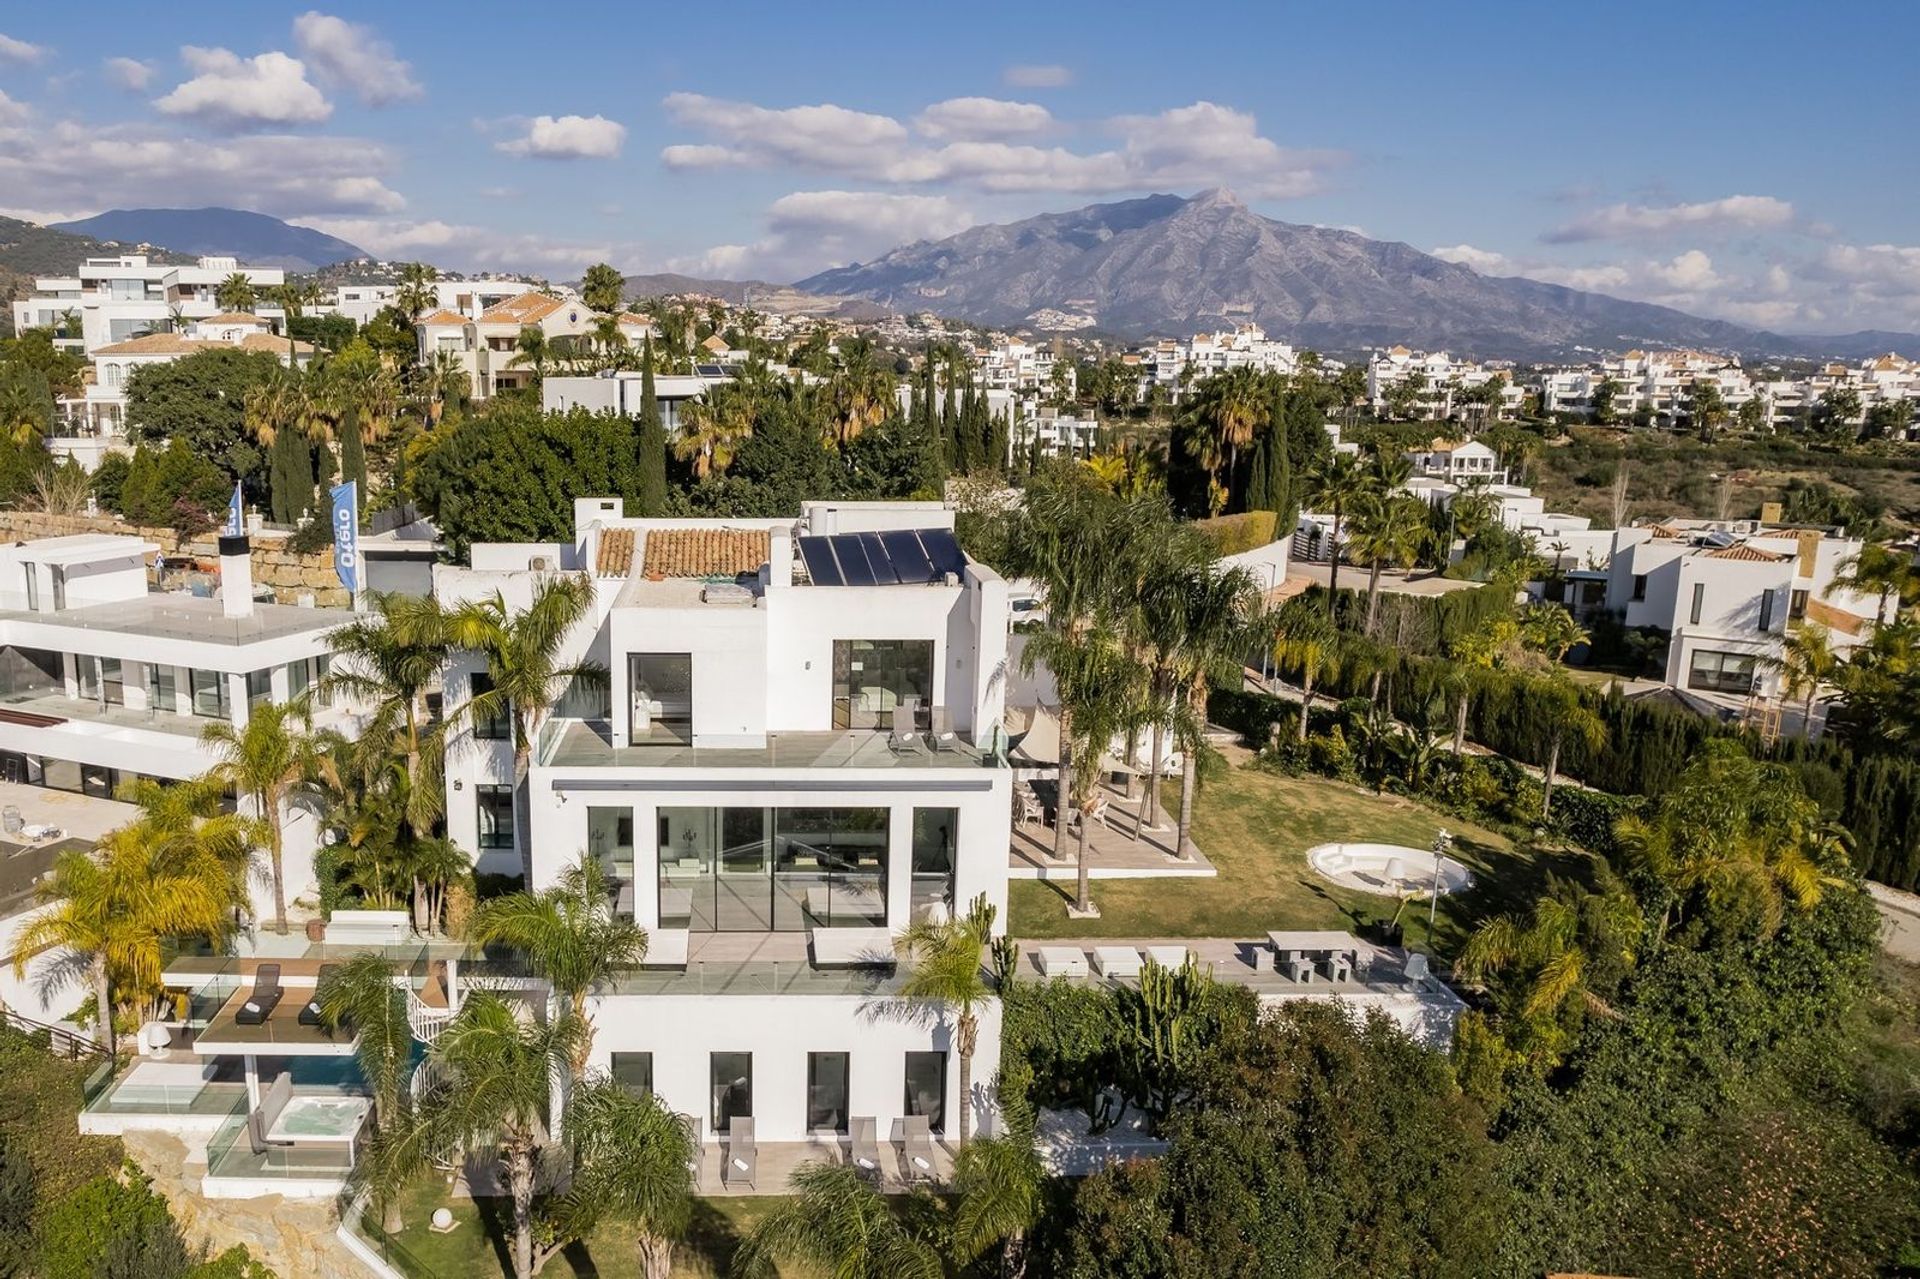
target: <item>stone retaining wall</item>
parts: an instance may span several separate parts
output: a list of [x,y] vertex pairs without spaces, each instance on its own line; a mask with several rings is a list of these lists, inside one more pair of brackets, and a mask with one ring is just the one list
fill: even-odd
[[[27,511],[0,511],[0,538],[13,542],[67,535],[93,533],[138,536],[162,545],[168,557],[189,556],[212,569],[217,559],[217,533],[211,532],[183,542],[172,529],[139,527],[110,515],[58,515]],[[330,548],[306,557],[289,553],[280,535],[254,535],[252,553],[252,571],[255,584],[272,587],[276,602],[297,603],[301,595],[313,595],[315,604],[325,607],[349,607],[352,601],[334,571]]]

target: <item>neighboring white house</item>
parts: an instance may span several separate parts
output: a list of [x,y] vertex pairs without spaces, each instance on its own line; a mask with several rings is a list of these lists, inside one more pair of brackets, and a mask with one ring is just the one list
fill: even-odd
[[1436,438],[1424,447],[1411,450],[1406,454],[1417,475],[1438,478],[1457,485],[1471,483],[1506,483],[1508,473],[1500,466],[1497,451],[1476,440],[1455,440]]
[[195,321],[179,331],[153,333],[100,347],[93,352],[93,371],[80,399],[69,403],[65,430],[48,444],[57,455],[74,456],[91,470],[99,463],[99,451],[78,448],[86,440],[107,441],[111,447],[123,447],[128,425],[126,388],[135,370],[144,366],[169,363],[206,350],[224,347],[272,355],[284,365],[305,365],[315,354],[311,344],[273,335],[265,318],[249,313],[233,311]]
[[[471,396],[486,399],[500,391],[532,386],[534,370],[519,353],[521,332],[537,328],[549,342],[578,341],[590,335],[599,315],[578,299],[541,292],[524,292],[490,307],[475,318],[446,308],[424,315],[415,325],[422,362],[430,364],[444,352],[472,377]],[[644,317],[622,315],[620,329],[629,346],[638,348],[652,327]]]
[[[550,375],[542,380],[542,406],[546,412],[564,412],[578,407],[593,412],[613,412],[638,420],[643,410],[643,373],[629,371],[585,375]],[[661,411],[662,422],[670,438],[679,431],[682,407],[714,386],[733,380],[731,373],[710,369],[702,373],[675,375],[660,374],[655,377],[655,397]]]
[[277,322],[284,316],[264,291],[285,282],[282,269],[243,266],[233,257],[202,257],[193,265],[151,264],[145,255],[84,259],[73,276],[37,278],[33,293],[12,303],[15,331],[34,327],[67,328],[69,315],[78,319],[78,332],[58,341],[91,357],[100,348],[144,335],[177,328],[181,323],[210,318],[220,311],[215,295],[220,284],[236,273],[246,276],[258,295],[258,312],[264,318]]
[[[438,278],[428,286],[434,294],[434,308],[475,320],[487,310],[529,292],[540,292],[544,286],[532,281],[487,276],[471,279]],[[326,311],[346,317],[361,325],[368,323],[383,309],[395,304],[399,291],[397,283],[343,284],[338,286]]]
[[[540,730],[526,791],[534,884],[545,886],[585,852],[600,859],[621,886],[618,905],[651,934],[646,968],[591,1000],[597,1031],[592,1064],[651,1090],[715,1134],[736,1114],[752,1114],[760,1141],[796,1142],[870,1116],[884,1139],[896,1119],[920,1113],[949,1133],[963,1104],[988,1123],[999,1036],[997,1008],[984,1012],[971,1098],[959,1095],[951,1020],[929,1008],[893,1008],[892,940],[916,919],[984,896],[1005,914],[1011,775],[999,753],[1008,627],[1007,583],[957,550],[950,512],[935,503],[808,503],[799,520],[646,520],[625,518],[619,499],[579,500],[573,541],[551,545],[474,545],[471,568],[439,566],[435,592],[449,605],[498,591],[522,605],[546,573],[585,572],[597,587],[593,615],[570,638],[567,655],[600,663],[611,675],[604,692],[571,696]],[[500,725],[479,722],[449,748],[448,836],[478,853],[480,870],[517,872],[512,746]],[[464,662],[448,676],[449,705],[469,699],[484,671]]]

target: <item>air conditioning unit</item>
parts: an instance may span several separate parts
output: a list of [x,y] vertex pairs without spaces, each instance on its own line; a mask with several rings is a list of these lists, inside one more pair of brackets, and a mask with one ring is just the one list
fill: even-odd
[[540,572],[549,571],[553,568],[550,556],[535,556],[530,558],[529,571]]

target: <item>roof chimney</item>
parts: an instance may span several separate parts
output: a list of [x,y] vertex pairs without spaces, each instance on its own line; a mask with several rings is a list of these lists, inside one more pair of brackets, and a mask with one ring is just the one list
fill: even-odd
[[243,618],[253,614],[253,586],[251,573],[250,542],[246,535],[219,537],[218,544],[223,614],[229,618]]

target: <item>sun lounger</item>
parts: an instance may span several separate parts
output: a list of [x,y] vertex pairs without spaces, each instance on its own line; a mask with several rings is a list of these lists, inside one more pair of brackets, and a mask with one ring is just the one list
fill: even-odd
[[950,721],[950,713],[946,707],[936,706],[931,711],[931,730],[928,740],[935,751],[950,751],[958,748],[958,737]]
[[852,1118],[849,1158],[851,1164],[860,1175],[877,1183],[884,1180],[880,1149],[877,1137],[877,1121],[873,1116]]
[[323,1016],[318,993],[326,984],[331,974],[338,970],[339,964],[323,964],[318,971],[315,993],[302,1008],[298,1016],[298,1023],[305,1026],[317,1027],[323,1025]]
[[1087,977],[1089,970],[1085,953],[1079,950],[1060,947],[1043,947],[1038,952],[1039,966],[1046,977]]
[[256,971],[253,988],[234,1015],[236,1023],[242,1025],[263,1025],[284,994],[279,983],[280,966],[276,963],[260,963]]
[[891,708],[891,731],[889,737],[889,745],[896,753],[918,749],[920,741],[915,725],[915,707],[903,704]]
[[908,1116],[896,1122],[896,1143],[899,1151],[903,1178],[908,1184],[931,1183],[934,1179],[934,1149],[929,1118],[925,1116]]
[[266,1155],[271,1148],[290,1146],[293,1142],[269,1140],[265,1134],[271,1131],[293,1095],[290,1073],[282,1071],[262,1093],[259,1105],[248,1113],[247,1126],[250,1147],[255,1155]]
[[723,1184],[729,1188],[740,1186],[754,1188],[757,1169],[757,1147],[755,1143],[753,1119],[749,1116],[734,1116],[730,1121],[723,1166]]
[[1136,978],[1140,975],[1142,960],[1139,951],[1133,947],[1102,946],[1093,948],[1092,956],[1094,969],[1104,978]]

